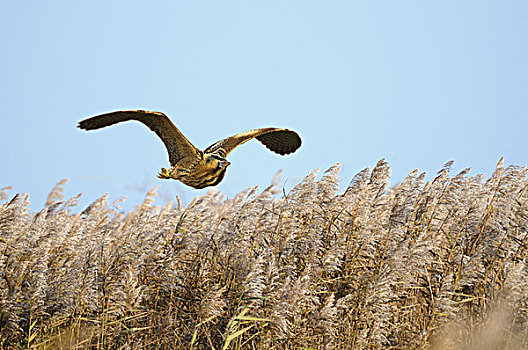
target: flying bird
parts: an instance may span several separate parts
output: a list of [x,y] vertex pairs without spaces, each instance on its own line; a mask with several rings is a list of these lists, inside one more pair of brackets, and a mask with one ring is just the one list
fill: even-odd
[[130,110],[126,111],[116,111],[92,117],[79,122],[78,127],[84,130],[93,130],[130,120],[135,120],[144,124],[158,135],[163,142],[167,150],[171,169],[162,168],[157,177],[164,179],[176,179],[189,186],[198,189],[219,184],[223,180],[227,167],[231,164],[225,158],[230,152],[243,143],[255,138],[272,151],[281,155],[293,153],[301,146],[301,137],[294,131],[282,128],[262,128],[243,132],[216,142],[202,151],[196,148],[179,130],[164,113],[140,110]]

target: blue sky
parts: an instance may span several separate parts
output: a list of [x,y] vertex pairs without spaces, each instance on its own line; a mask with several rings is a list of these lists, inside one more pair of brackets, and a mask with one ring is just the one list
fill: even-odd
[[283,169],[282,179],[287,189],[301,180],[310,170],[342,163],[342,179],[345,184],[360,170],[386,157],[393,171],[392,183],[397,183],[416,167],[431,176],[448,160],[455,160],[455,171],[472,166],[472,173],[490,174],[502,155],[507,164],[525,165],[528,159],[526,142],[528,95],[528,1],[378,1],[155,1],[108,1],[4,1],[0,3],[0,40],[2,51],[0,58],[0,148],[2,153],[0,187],[12,185],[13,191],[30,193],[32,210],[40,210],[50,189],[62,178],[68,178],[67,197],[82,193],[81,206],[89,203],[108,191],[112,200],[127,196],[127,207],[140,203],[147,190],[161,183],[161,201],[179,195],[186,203],[207,191],[188,188],[176,181],[157,180],[156,173],[169,164],[162,142],[142,124],[131,122],[88,133],[75,128],[78,121],[90,116],[119,109],[145,109],[165,112],[199,149],[240,131],[269,126],[288,127],[299,132],[304,142],[298,153],[280,158],[253,140],[228,155],[232,164],[218,189],[229,197],[252,185],[267,186],[277,170]]

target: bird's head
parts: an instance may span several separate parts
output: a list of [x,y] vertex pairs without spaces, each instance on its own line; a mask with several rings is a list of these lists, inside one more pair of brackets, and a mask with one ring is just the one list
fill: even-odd
[[207,155],[205,158],[205,163],[206,167],[210,170],[211,173],[219,173],[225,171],[226,169],[231,163],[225,159],[220,157],[216,155]]
[[209,186],[214,186],[221,182],[224,177],[227,167],[231,164],[227,160],[217,155],[213,154],[205,154],[201,163],[193,168],[193,173],[192,178],[199,180],[194,183],[190,186],[197,188],[201,188]]

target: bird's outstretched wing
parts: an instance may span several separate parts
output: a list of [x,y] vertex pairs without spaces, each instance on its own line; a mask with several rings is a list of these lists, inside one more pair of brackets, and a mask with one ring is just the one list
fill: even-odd
[[218,153],[220,156],[225,157],[233,150],[240,145],[254,138],[258,140],[272,151],[281,155],[285,155],[295,152],[301,145],[301,138],[297,133],[289,129],[277,128],[261,128],[240,133],[217,142],[213,144],[203,151],[206,153]]
[[140,110],[130,110],[126,111],[118,111],[104,114],[92,117],[79,122],[78,127],[85,130],[92,130],[101,128],[129,120],[135,120],[144,124],[157,134],[163,142],[168,152],[170,164],[174,166],[181,159],[187,157],[194,157],[200,152],[185,137],[164,113]]

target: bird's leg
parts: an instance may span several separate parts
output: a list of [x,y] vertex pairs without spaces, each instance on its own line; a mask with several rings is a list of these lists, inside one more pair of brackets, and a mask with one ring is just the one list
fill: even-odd
[[158,175],[158,178],[165,179],[170,179],[172,178],[171,173],[171,171],[165,168],[162,168]]

